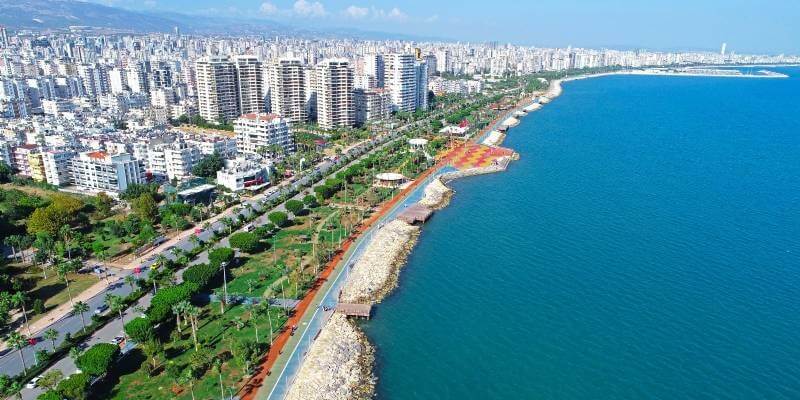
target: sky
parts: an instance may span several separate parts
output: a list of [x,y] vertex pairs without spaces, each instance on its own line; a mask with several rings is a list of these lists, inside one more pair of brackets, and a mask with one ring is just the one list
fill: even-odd
[[303,28],[346,28],[467,41],[488,41],[548,47],[577,47],[667,50],[718,50],[724,41],[728,49],[740,53],[800,54],[800,0],[607,0],[601,1],[579,0],[460,0],[246,0],[226,1],[204,0],[91,0],[105,4],[138,10],[167,11],[214,16],[218,15],[272,20]]

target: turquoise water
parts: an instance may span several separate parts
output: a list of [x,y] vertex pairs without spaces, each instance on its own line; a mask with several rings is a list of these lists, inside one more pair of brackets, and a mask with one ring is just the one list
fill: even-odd
[[505,173],[454,182],[456,193],[451,206],[437,213],[425,227],[395,293],[378,306],[375,318],[363,326],[377,347],[378,399],[800,399],[800,77],[800,69],[783,69],[796,77],[785,80],[771,80],[680,77],[610,77],[566,83],[565,94],[512,130],[506,142],[523,157]]

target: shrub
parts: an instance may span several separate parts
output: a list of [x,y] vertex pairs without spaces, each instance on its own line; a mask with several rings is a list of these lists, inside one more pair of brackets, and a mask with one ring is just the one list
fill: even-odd
[[278,211],[274,212],[273,212],[268,215],[268,219],[275,225],[279,227],[285,227],[288,222],[288,215],[285,213]]
[[221,265],[223,263],[229,263],[234,260],[235,255],[234,251],[230,248],[224,247],[219,247],[221,248],[216,248],[210,251],[208,256],[210,264],[217,266]]
[[217,273],[219,269],[218,266],[207,264],[197,264],[187,268],[184,272],[183,277],[184,281],[196,284],[198,287],[203,288],[207,286]]
[[285,204],[285,208],[290,212],[295,215],[299,215],[298,214],[304,207],[303,202],[299,201],[300,200],[290,199],[292,200],[288,200]]
[[247,253],[255,253],[259,250],[260,246],[260,242],[258,238],[255,234],[248,232],[238,232],[230,236],[229,242],[232,247],[237,248]]
[[125,324],[124,328],[127,335],[132,339],[138,343],[144,343],[152,339],[154,335],[153,325],[148,318],[135,318]]
[[77,358],[76,363],[83,373],[93,376],[99,376],[107,372],[109,368],[119,354],[120,349],[117,345],[109,343],[100,343],[93,346]]
[[304,199],[302,200],[306,207],[310,208],[314,208],[318,205],[317,200],[315,196],[309,194],[302,198]]
[[72,400],[83,400],[87,398],[87,391],[91,379],[89,375],[85,373],[80,373],[72,375],[57,385],[56,392],[64,398]]
[[164,321],[172,316],[172,307],[179,302],[186,300],[190,300],[191,296],[198,292],[199,287],[196,283],[190,282],[185,282],[179,285],[163,288],[159,290],[152,300],[150,306],[147,311],[147,315],[153,323],[159,323]]

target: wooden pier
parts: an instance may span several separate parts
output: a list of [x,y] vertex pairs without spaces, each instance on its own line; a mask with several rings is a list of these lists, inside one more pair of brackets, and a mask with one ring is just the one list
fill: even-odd
[[354,317],[370,319],[372,306],[371,304],[363,304],[343,303],[339,303],[336,307],[336,312],[339,312],[349,317]]

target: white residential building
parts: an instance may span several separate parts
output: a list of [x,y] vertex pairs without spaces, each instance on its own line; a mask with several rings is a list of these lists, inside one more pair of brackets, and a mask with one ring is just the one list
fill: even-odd
[[262,64],[257,57],[247,55],[245,56],[237,56],[233,58],[236,69],[236,77],[238,88],[237,90],[239,98],[239,113],[242,114],[263,112],[265,107],[264,99],[265,95],[265,89]]
[[305,89],[305,77],[304,68],[300,59],[294,58],[280,58],[271,63],[269,70],[269,94],[271,106],[271,112],[282,116],[290,124],[307,122],[308,118],[308,110]]
[[384,57],[385,69],[385,88],[390,92],[394,109],[398,111],[407,112],[411,112],[415,111],[417,100],[415,59],[413,55],[409,54],[389,54]]
[[392,107],[390,94],[386,89],[356,89],[354,92],[355,114],[355,123],[360,126],[368,122],[383,120],[390,118]]
[[192,175],[192,170],[196,163],[201,159],[203,155],[199,149],[180,140],[170,143],[157,144],[148,148],[147,157],[147,168],[148,172],[154,175],[171,180],[175,179],[180,181]]
[[240,115],[235,65],[226,57],[209,56],[199,59],[196,63],[197,96],[200,116],[211,122],[233,121]]
[[71,161],[71,175],[72,181],[79,189],[94,193],[105,192],[111,195],[116,195],[125,190],[131,184],[144,182],[144,168],[141,161],[135,159],[129,154],[110,155],[102,151],[95,151],[81,153]]
[[415,64],[415,109],[420,110],[428,110],[428,79],[429,75],[428,68],[428,64],[424,61],[417,61]]
[[257,154],[263,153],[262,148],[269,149],[270,146],[275,145],[281,146],[285,152],[291,152],[295,150],[295,145],[286,119],[276,114],[271,114],[262,113],[258,114],[247,114],[243,115],[234,122],[234,131],[236,134],[238,152]]
[[77,153],[75,151],[67,150],[53,150],[42,153],[42,158],[44,170],[44,173],[47,183],[57,186],[64,186],[70,183],[71,179],[70,168],[70,163]]
[[322,61],[315,69],[315,83],[317,87],[317,119],[319,126],[323,129],[348,128],[355,125],[355,107],[353,97],[353,72],[348,61],[344,59],[330,59]]
[[266,164],[243,157],[226,160],[224,168],[217,172],[217,184],[223,186],[232,191],[236,192],[247,189],[254,190],[266,186],[269,182],[269,173],[271,168],[271,164]]
[[232,158],[236,156],[237,152],[237,140],[232,138],[217,136],[212,137],[195,138],[185,139],[186,143],[191,146],[197,147],[203,155],[209,155],[217,153],[224,158]]

